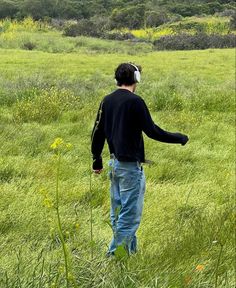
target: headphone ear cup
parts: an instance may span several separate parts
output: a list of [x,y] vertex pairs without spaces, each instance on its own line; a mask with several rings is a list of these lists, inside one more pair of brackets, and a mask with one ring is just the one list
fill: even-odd
[[134,79],[135,83],[139,83],[141,79],[141,75],[139,71],[135,71],[134,74]]

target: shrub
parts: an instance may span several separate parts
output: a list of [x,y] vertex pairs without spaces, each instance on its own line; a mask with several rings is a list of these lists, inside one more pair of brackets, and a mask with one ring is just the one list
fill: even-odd
[[236,30],[236,10],[232,15],[230,21],[230,28],[234,30],[235,28]]
[[64,31],[64,35],[73,37],[80,36],[100,37],[102,37],[105,32],[109,29],[109,22],[107,18],[101,17],[94,17],[90,19],[83,19],[77,22],[67,26]]
[[23,43],[22,48],[26,50],[32,50],[36,48],[36,44],[30,41]]
[[111,31],[113,32],[108,32],[104,34],[104,38],[106,39],[113,40],[134,40],[135,38],[135,36],[131,33],[124,33],[117,31]]
[[193,35],[185,34],[175,35],[171,35],[160,37],[158,40],[154,41],[154,45],[157,50],[193,50],[213,48],[231,48],[235,47],[236,34],[235,36],[234,34],[222,35],[216,34],[208,35],[204,33],[198,33],[200,34]]
[[4,1],[0,1],[0,18],[12,17],[13,18],[15,16],[19,9],[18,10],[18,6],[17,3],[13,1],[3,0]]
[[131,6],[127,8],[119,9],[114,9],[111,16],[110,21],[111,19],[111,29],[118,29],[123,28],[136,29],[140,28],[144,26],[145,6],[146,5],[140,4],[139,4],[135,6]]
[[156,27],[161,25],[169,21],[169,18],[167,14],[163,12],[162,12],[151,11],[146,14],[146,26],[149,27]]
[[230,29],[228,21],[222,20],[219,18],[215,18],[211,17],[213,18],[205,18],[205,20],[198,18],[193,19],[176,23],[173,23],[169,25],[173,30],[176,34],[187,32],[185,33],[194,34],[198,33],[215,34],[228,34]]
[[222,5],[220,5],[216,0],[215,2],[207,3],[201,3],[203,4],[197,3],[190,3],[192,4],[184,3],[175,3],[169,7],[170,12],[174,13],[175,14],[179,14],[185,17],[197,15],[208,14],[213,14],[217,12],[221,12],[223,9]]

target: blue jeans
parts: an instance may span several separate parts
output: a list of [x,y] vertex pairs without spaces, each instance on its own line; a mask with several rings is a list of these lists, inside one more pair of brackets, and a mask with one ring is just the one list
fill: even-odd
[[145,177],[143,169],[138,162],[121,162],[116,159],[112,159],[109,163],[110,169],[109,173],[111,182],[110,195],[111,193],[111,210],[110,214],[113,233],[113,238],[109,247],[108,254],[113,254],[118,246],[123,245],[129,254],[137,252],[137,243],[136,232],[139,226],[141,219],[143,207],[145,188]]

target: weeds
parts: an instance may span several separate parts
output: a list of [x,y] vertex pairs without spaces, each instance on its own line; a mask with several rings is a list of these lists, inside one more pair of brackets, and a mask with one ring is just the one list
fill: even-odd
[[61,160],[61,154],[64,148],[65,149],[71,149],[72,145],[69,143],[66,144],[61,138],[56,138],[54,142],[52,143],[50,147],[54,150],[57,160],[56,161],[57,165],[56,170],[56,201],[55,205],[57,218],[58,228],[59,237],[62,245],[63,252],[65,264],[65,269],[66,287],[69,288],[70,281],[73,279],[71,272],[70,273],[71,269],[69,261],[70,256],[69,255],[68,249],[66,245],[65,238],[63,234],[63,230],[61,220],[60,210],[59,199],[59,179]]
[[58,120],[61,115],[63,111],[69,110],[73,108],[80,107],[80,103],[79,98],[70,92],[64,89],[63,90],[59,90],[55,88],[52,88],[48,90],[43,90],[39,96],[33,97],[19,100],[13,107],[13,118],[16,123],[35,121],[35,122],[44,123],[44,124],[49,122]]

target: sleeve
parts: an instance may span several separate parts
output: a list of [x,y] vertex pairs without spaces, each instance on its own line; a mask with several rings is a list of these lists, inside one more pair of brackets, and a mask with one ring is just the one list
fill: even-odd
[[188,141],[188,137],[185,135],[180,133],[176,133],[168,132],[164,130],[155,124],[152,119],[149,111],[143,99],[140,98],[135,104],[135,112],[137,116],[137,120],[142,130],[148,137],[161,142],[169,143],[173,143],[185,145]]
[[95,122],[91,137],[91,150],[93,157],[93,169],[95,170],[99,170],[103,168],[102,157],[103,156],[101,156],[105,141],[104,124],[104,116],[103,105],[103,101],[102,101],[99,107],[99,108]]

